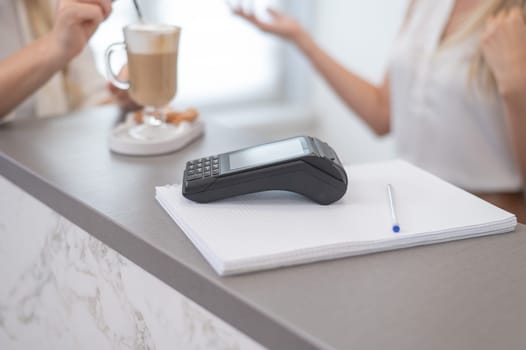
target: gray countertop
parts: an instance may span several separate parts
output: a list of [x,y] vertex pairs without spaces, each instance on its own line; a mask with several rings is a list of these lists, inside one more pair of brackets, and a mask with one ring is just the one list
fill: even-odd
[[154,198],[154,186],[180,182],[184,163],[189,159],[230,150],[268,140],[252,135],[246,135],[210,122],[207,126],[206,135],[181,152],[157,157],[127,157],[109,153],[107,146],[107,134],[118,117],[117,109],[106,107],[59,118],[15,123],[0,127],[0,174],[62,215],[169,285],[270,349],[519,349],[526,347],[526,226],[522,226],[514,233],[337,260],[227,278],[218,277],[183,233],[158,205]]

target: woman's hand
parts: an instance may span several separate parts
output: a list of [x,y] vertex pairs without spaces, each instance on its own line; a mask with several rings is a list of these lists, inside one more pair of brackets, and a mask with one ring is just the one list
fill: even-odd
[[521,8],[514,8],[509,11],[504,11],[493,17],[488,20],[481,44],[483,53],[486,61],[495,76],[499,92],[505,97],[511,94],[522,93],[526,98],[526,25]]
[[[142,107],[134,101],[132,100],[128,90],[124,90],[117,87],[112,84],[113,83],[108,82],[107,86],[112,96],[112,100],[111,102],[116,104],[126,111],[138,110]],[[118,75],[119,79],[124,81],[128,80],[128,70],[126,64],[121,70]]]
[[59,0],[54,25],[51,32],[4,59],[0,63],[0,106],[0,119],[11,111],[44,84],[58,71],[64,68],[66,64],[83,50],[91,36],[102,21],[109,16],[111,9],[111,0]]
[[265,32],[277,35],[285,39],[296,42],[298,41],[300,36],[304,33],[303,28],[297,20],[282,13],[272,9],[267,10],[273,20],[270,22],[265,22],[258,19],[254,13],[243,9],[240,5],[239,6],[231,7],[233,12],[237,15],[243,18]]
[[83,50],[91,36],[96,30],[100,23],[110,15],[111,11],[111,0],[61,0],[58,5],[53,30],[48,36],[52,48],[56,50],[56,53],[63,62],[67,62],[76,56]]
[[[263,31],[277,35],[293,42],[296,46],[308,59],[316,69],[348,106],[352,109],[379,135],[385,135],[390,129],[389,83],[387,78],[381,86],[373,85],[347,69],[321,48],[296,20],[272,9],[267,10],[271,17],[271,22],[264,22],[258,19],[252,12],[242,8],[239,3],[243,0],[226,0],[234,13],[250,22]],[[237,5],[232,5],[230,1],[236,1]]]
[[526,133],[526,25],[521,8],[514,8],[507,12],[502,12],[488,21],[486,29],[482,39],[482,50],[485,58],[496,79],[499,92],[503,98],[506,112],[511,141],[523,179],[523,185],[526,192],[526,137],[523,137]]

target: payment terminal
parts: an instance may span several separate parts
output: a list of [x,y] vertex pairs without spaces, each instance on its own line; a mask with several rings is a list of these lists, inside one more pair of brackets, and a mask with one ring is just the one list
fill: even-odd
[[215,201],[235,196],[264,191],[276,190],[289,191],[300,194],[319,204],[328,205],[342,198],[347,189],[348,181],[346,173],[334,150],[326,143],[312,137],[301,136],[255,146],[231,152],[202,158],[187,162],[184,174],[182,192],[183,196],[193,201],[203,203]]

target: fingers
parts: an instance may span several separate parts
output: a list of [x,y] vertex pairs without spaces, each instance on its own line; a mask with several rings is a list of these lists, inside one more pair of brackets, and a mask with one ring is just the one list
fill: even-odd
[[518,91],[522,91],[522,82],[519,82],[521,73],[524,69],[524,62],[526,62],[526,28],[522,10],[517,7],[505,10],[488,19],[485,30],[482,37],[481,48],[484,58],[495,78],[499,92],[504,95]]
[[73,12],[74,16],[83,22],[83,23],[88,30],[90,35],[94,32],[100,23],[105,19],[103,11],[100,7],[85,3],[78,3],[76,4],[72,4],[71,9]]
[[243,13],[246,15],[252,14],[254,11],[254,1],[252,0],[225,0],[232,12],[237,13]]
[[526,24],[523,10],[519,7],[514,7],[509,11],[508,16],[508,20],[514,25],[520,26],[524,27]]
[[99,6],[102,9],[104,18],[105,20],[111,13],[112,9],[111,0],[76,0],[82,3],[90,4]]
[[507,9],[505,9],[494,15],[488,18],[486,22],[487,26],[492,26],[500,24],[508,21],[525,23],[524,13],[522,9],[517,6]]
[[501,51],[503,47],[507,48],[511,47],[515,47],[512,53],[507,53],[512,56],[517,49],[517,48],[522,46],[524,41],[526,38],[526,28],[523,11],[520,7],[514,7],[503,11],[489,18],[486,22],[486,26],[481,38],[481,46],[484,51],[490,52],[497,52]]
[[255,25],[259,27],[259,26],[261,23],[253,13],[246,12],[245,10],[240,7],[236,7],[238,8],[234,8],[233,12],[237,15],[241,17]]
[[507,16],[507,10],[505,9],[494,15],[489,17],[486,21],[486,26],[485,31],[483,35],[483,40],[484,42],[488,42],[491,38],[500,25],[500,24],[504,22]]
[[[254,25],[260,29],[264,31],[272,31],[274,27],[270,24],[266,22],[259,20],[256,15],[252,12],[248,12],[240,7],[238,7],[233,9],[233,12],[240,17],[244,18],[246,20]],[[273,18],[274,19],[281,15],[277,11],[269,9],[268,10],[269,12]]]
[[105,19],[111,14],[112,10],[112,1],[110,0],[63,0],[62,2],[66,4],[72,5],[79,4],[85,4],[99,7],[102,13],[103,19]]
[[486,26],[485,31],[483,38],[487,38],[491,36],[495,31],[504,26],[510,25],[519,29],[523,29],[525,26],[525,21],[523,11],[520,7],[512,7],[514,8],[504,10],[495,15],[488,18],[486,22]]
[[237,7],[232,10],[237,16],[241,17],[263,31],[269,33],[277,35],[288,40],[295,40],[298,35],[301,31],[301,25],[296,20],[285,15],[280,12],[273,9],[267,9],[270,19],[271,20],[260,20],[254,13],[250,13],[240,7]]
[[249,12],[243,9],[242,7],[237,6],[231,8],[233,13],[237,15],[246,19],[247,19],[254,15],[253,14],[252,12]]
[[274,28],[271,24],[264,22],[260,20],[254,15],[253,14],[246,17],[244,17],[260,29],[267,32],[272,32]]
[[284,16],[283,15],[281,12],[280,12],[272,8],[268,8],[267,11],[271,16],[273,19],[277,19]]
[[98,6],[94,6],[90,4],[78,2],[70,2],[70,4],[62,7],[62,12],[66,18],[71,18],[78,21],[84,22],[88,22],[93,25],[96,26],[104,20],[104,14],[102,8]]

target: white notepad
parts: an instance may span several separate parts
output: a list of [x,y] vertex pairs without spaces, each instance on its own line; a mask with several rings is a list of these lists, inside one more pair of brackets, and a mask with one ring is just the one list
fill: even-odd
[[[394,161],[345,167],[350,181],[348,191],[341,200],[328,206],[321,206],[293,193],[283,192],[268,192],[243,196],[207,204],[198,204],[185,199],[181,193],[181,185],[170,185],[156,188],[156,198],[163,207],[220,275],[229,275],[304,263],[434,243],[513,231],[518,223],[515,216],[484,201],[410,164],[400,160]],[[386,192],[386,184],[392,184],[401,232],[393,234]]]

